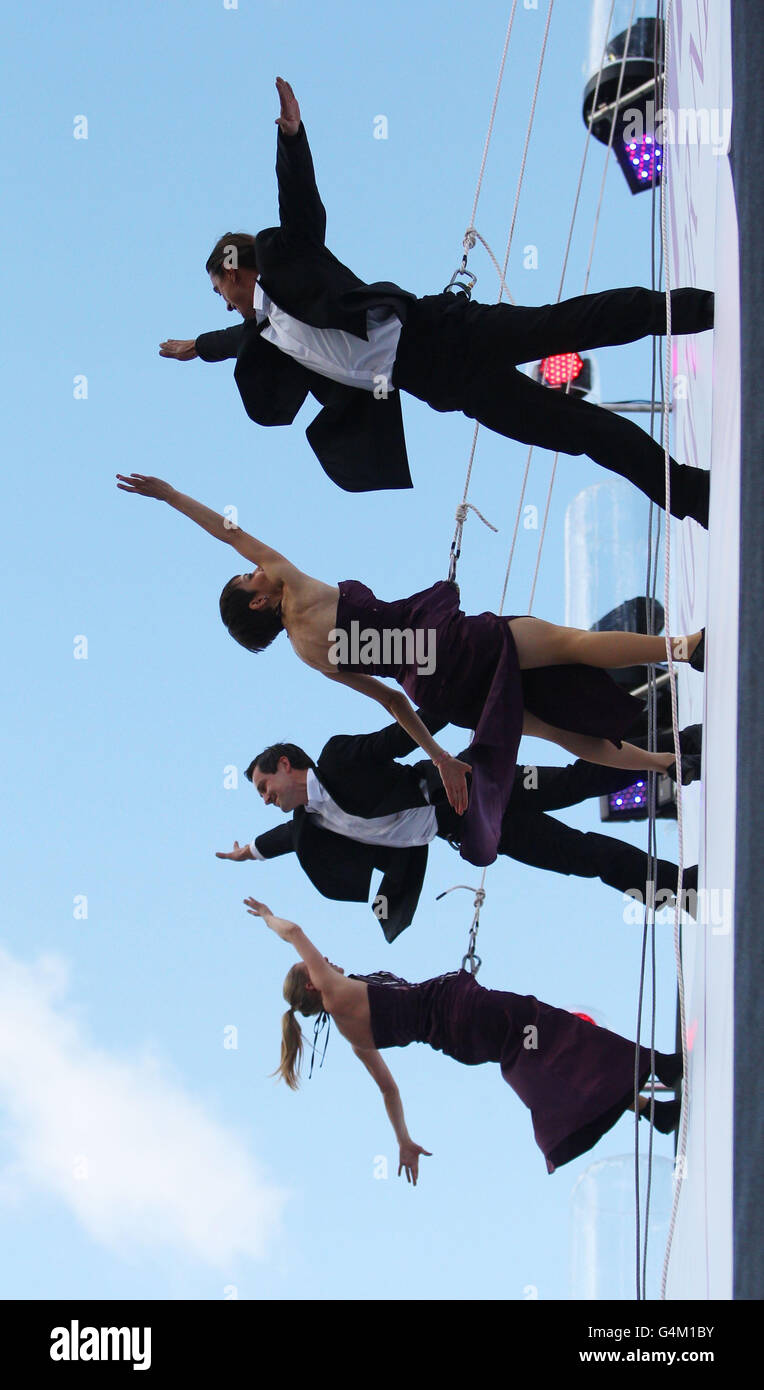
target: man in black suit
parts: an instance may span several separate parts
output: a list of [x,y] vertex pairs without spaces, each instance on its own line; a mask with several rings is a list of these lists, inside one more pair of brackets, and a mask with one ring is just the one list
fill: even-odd
[[[553,354],[633,341],[666,330],[665,295],[637,287],[584,296],[537,308],[471,303],[464,294],[443,293],[420,298],[387,281],[366,285],[332,255],[325,245],[326,214],[315,183],[312,159],[298,105],[289,84],[276,79],[281,101],[276,165],[280,223],[257,234],[231,233],[220,238],[206,264],[214,289],[243,319],[242,325],[189,340],[168,340],[159,347],[161,355],[179,360],[236,358],[235,378],[248,416],[262,425],[291,424],[310,391],[323,407],[306,431],[308,439],[328,477],[348,492],[411,487],[399,394],[406,390],[439,411],[460,411],[505,436],[569,454],[587,454],[596,462],[630,480],[660,506],[665,500],[663,447],[625,417],[534,382],[517,365]],[[709,474],[671,461],[671,511],[677,517],[690,516],[707,526]],[[713,294],[692,288],[672,291],[672,332],[697,333],[713,326]]]
[[[437,836],[459,844],[459,818],[444,798],[442,785],[429,760],[407,765],[396,762],[417,747],[397,723],[376,732],[357,736],[337,735],[327,742],[316,763],[296,744],[272,744],[253,760],[245,774],[265,802],[293,815],[291,822],[256,837],[251,843],[217,855],[230,860],[269,859],[294,851],[303,870],[323,896],[342,901],[369,901],[372,871],[379,869],[384,875],[372,907],[390,943],[412,921],[424,880],[429,843]],[[597,877],[622,892],[644,892],[649,861],[642,850],[612,837],[573,830],[545,813],[633,784],[639,774],[578,761],[565,767],[519,768],[503,821],[499,853],[536,867],[583,877]],[[684,781],[698,773],[699,730],[696,725],[682,733]],[[677,865],[658,859],[654,872],[655,893],[673,894],[677,880]],[[684,871],[684,885],[689,894],[697,888],[697,867]],[[444,724],[421,715],[432,735]]]

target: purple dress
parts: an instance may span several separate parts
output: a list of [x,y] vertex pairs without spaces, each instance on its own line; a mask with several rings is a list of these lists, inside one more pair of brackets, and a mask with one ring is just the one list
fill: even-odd
[[419,709],[475,732],[469,751],[472,774],[468,809],[463,818],[460,854],[479,867],[492,863],[497,855],[503,817],[512,789],[525,708],[552,726],[613,741],[617,745],[643,710],[643,703],[620,689],[606,671],[580,664],[560,665],[520,671],[516,647],[507,619],[488,612],[468,617],[460,610],[458,585],[444,580],[406,599],[390,602],[380,601],[366,585],[354,580],[340,582],[335,628],[347,639],[337,646],[337,669],[396,679]]
[[[617,1121],[634,1099],[635,1044],[608,1030],[528,996],[482,988],[466,970],[460,970],[415,985],[385,972],[350,977],[367,983],[372,1035],[378,1050],[421,1041],[466,1065],[499,1062],[502,1076],[531,1111],[535,1138],[545,1157],[549,1172],[587,1152]],[[651,1072],[650,1049],[639,1047],[639,1086],[643,1086]]]

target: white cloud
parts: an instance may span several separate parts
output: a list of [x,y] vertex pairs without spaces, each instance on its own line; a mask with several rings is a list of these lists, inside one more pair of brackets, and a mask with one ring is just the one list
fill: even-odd
[[203,1106],[186,1094],[178,1080],[149,1058],[119,1058],[92,1044],[65,999],[69,971],[59,958],[45,957],[30,966],[0,948],[0,1093],[4,1136],[13,1156],[2,1177],[3,1196],[40,1189],[65,1201],[93,1239],[118,1249],[165,1245],[225,1270],[237,1256],[264,1257],[277,1233],[286,1194],[264,1178],[242,1139],[205,1113]]

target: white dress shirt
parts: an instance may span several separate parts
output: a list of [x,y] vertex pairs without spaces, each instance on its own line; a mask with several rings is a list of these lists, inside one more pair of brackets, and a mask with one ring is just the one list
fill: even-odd
[[312,371],[341,383],[371,392],[377,390],[386,395],[393,389],[392,374],[402,325],[395,313],[385,308],[375,308],[367,311],[368,341],[339,329],[318,329],[305,324],[279,308],[264,292],[258,279],[255,286],[253,305],[258,323],[268,318],[269,322],[261,336]]
[[[388,847],[411,847],[429,844],[437,835],[437,821],[435,808],[429,804],[426,782],[421,781],[420,786],[428,805],[407,809],[381,817],[367,818],[348,814],[337,805],[310,768],[307,774],[307,786],[308,800],[304,808],[322,827],[351,839],[368,844],[377,844]],[[266,858],[257,850],[254,837],[249,846],[253,858],[258,860]]]

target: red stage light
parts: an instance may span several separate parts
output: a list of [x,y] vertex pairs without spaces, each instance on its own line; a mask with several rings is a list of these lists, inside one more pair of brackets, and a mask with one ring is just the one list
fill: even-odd
[[553,356],[542,359],[540,366],[541,381],[549,387],[558,388],[576,380],[581,374],[584,364],[583,360],[578,353],[573,352]]

